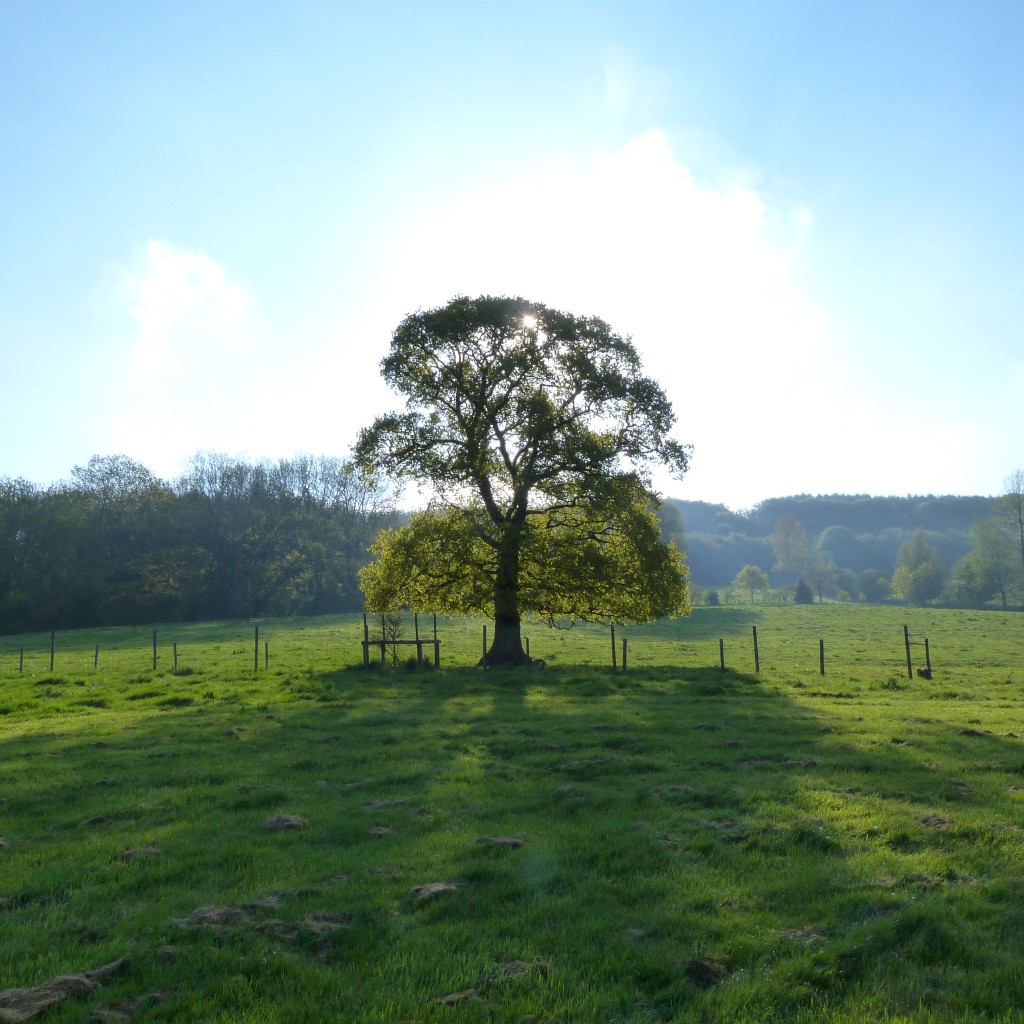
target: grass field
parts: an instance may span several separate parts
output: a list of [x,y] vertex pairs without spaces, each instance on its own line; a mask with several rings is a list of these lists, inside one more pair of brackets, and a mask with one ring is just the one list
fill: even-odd
[[[49,673],[49,637],[4,638],[0,652],[0,1022],[54,999],[41,1020],[238,1021],[376,1021],[1024,1021],[1024,685],[1018,617],[986,613],[756,607],[703,610],[685,622],[628,630],[631,670],[613,674],[606,632],[530,629],[531,647],[549,666],[516,674],[479,671],[480,624],[442,622],[442,671],[360,670],[359,619],[262,622],[271,652],[269,668],[254,672],[252,627],[228,623],[157,628],[180,646],[177,675],[164,645],[152,671],[149,630],[60,634],[54,674]],[[907,680],[902,624],[931,644],[934,680]],[[761,675],[753,675],[745,645],[755,624],[764,645]],[[37,988],[60,975],[108,967],[107,972]],[[718,638],[725,639],[730,671],[718,671]],[[819,676],[818,638],[834,658]],[[687,645],[707,655],[687,668]]]

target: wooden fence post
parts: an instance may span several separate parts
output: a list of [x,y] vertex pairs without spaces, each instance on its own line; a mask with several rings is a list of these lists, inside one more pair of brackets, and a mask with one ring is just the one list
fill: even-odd
[[911,649],[908,626],[905,624],[903,628],[908,676],[909,679],[913,680],[913,671]]
[[177,643],[174,641],[172,646],[173,652],[173,670],[176,674],[178,668],[178,664]]
[[754,660],[755,664],[755,673],[760,674],[760,663],[757,630],[756,626],[752,626]]
[[930,676],[931,671],[930,652],[929,641],[927,636],[924,641],[926,669]]
[[611,640],[612,658],[613,670],[617,669],[617,656],[614,623],[612,623],[610,627],[611,633]]
[[825,643],[823,638],[819,640],[819,661],[820,675],[824,677],[826,673],[825,666]]
[[628,644],[628,638],[622,638],[622,671],[627,672]]
[[369,649],[368,626],[366,613],[364,611],[363,618],[363,663],[364,667],[368,667],[369,663]]
[[94,671],[98,666],[99,644],[95,645],[94,660]]
[[259,627],[256,625],[254,632],[254,672],[258,674],[259,664]]
[[723,673],[726,669],[724,647],[724,638],[719,638],[720,669]]
[[23,673],[24,667],[24,646],[20,647],[19,669],[19,673]]

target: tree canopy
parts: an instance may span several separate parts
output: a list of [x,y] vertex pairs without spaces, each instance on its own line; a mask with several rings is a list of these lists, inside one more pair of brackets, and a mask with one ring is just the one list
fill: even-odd
[[495,627],[487,664],[527,663],[519,634],[522,614],[634,622],[688,612],[687,571],[677,548],[662,541],[650,487],[653,467],[664,466],[680,477],[688,466],[690,449],[669,437],[676,416],[660,385],[644,375],[635,347],[598,318],[570,315],[521,298],[486,297],[457,297],[443,307],[410,315],[397,328],[381,370],[387,383],[405,398],[405,410],[382,416],[360,434],[355,453],[361,465],[430,485],[430,506],[401,530],[382,534],[374,550],[378,557],[361,575],[368,608],[383,612],[403,603],[417,608],[493,615]]

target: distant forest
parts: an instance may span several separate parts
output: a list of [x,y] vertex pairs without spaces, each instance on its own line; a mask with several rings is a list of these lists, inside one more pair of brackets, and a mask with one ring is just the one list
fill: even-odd
[[399,522],[385,488],[359,474],[349,462],[331,457],[299,456],[289,460],[252,462],[213,453],[195,455],[186,472],[172,482],[161,481],[144,466],[125,456],[93,457],[85,467],[75,467],[71,480],[43,488],[20,479],[0,479],[0,632],[171,621],[344,612],[363,608],[357,573],[368,557],[367,548],[381,527]]
[[[863,495],[796,496],[768,499],[748,511],[734,512],[724,506],[700,501],[667,500],[661,510],[663,530],[685,549],[695,586],[707,588],[729,588],[746,565],[763,569],[773,587],[791,586],[801,573],[797,564],[780,565],[779,524],[802,529],[805,538],[804,565],[828,565],[834,570],[830,597],[841,592],[849,599],[883,599],[880,590],[864,595],[861,576],[891,579],[900,567],[901,549],[905,554],[912,542],[925,545],[941,569],[944,582],[954,587],[946,596],[949,603],[982,604],[991,597],[999,598],[999,580],[994,582],[985,596],[980,593],[978,582],[970,594],[956,592],[957,568],[969,566],[979,546],[979,524],[991,522],[1007,499],[973,496],[877,497]],[[1008,568],[1014,564],[1012,529],[1005,531]]]
[[[44,487],[18,479],[0,478],[0,632],[175,621],[357,611],[364,607],[357,574],[379,529],[403,523],[385,483],[362,476],[348,460],[324,456],[254,462],[210,452],[197,454],[177,480],[164,481],[127,456],[98,456],[72,471],[70,480]],[[698,601],[717,589],[742,593],[740,574],[760,600],[792,600],[798,578],[805,578],[817,600],[829,599],[1012,606],[1024,603],[1024,486],[1005,498],[945,496],[936,497],[800,496],[770,499],[743,513],[707,502],[667,499],[661,507],[662,530],[686,552]]]

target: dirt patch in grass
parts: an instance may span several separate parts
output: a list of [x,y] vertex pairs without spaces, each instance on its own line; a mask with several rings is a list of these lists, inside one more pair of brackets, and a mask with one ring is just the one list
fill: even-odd
[[123,862],[127,862],[141,856],[158,856],[161,852],[154,842],[147,842],[144,846],[137,848],[126,848],[120,855],[118,859]]
[[435,1002],[440,1005],[454,1005],[481,1000],[487,991],[496,986],[530,976],[542,980],[547,978],[551,970],[550,962],[537,959],[530,961],[526,961],[510,958],[504,958],[497,964],[483,975],[472,987],[438,998]]
[[0,992],[0,1021],[17,1023],[32,1019],[51,1007],[71,998],[86,996],[94,992],[101,983],[121,970],[127,962],[127,957],[98,968],[52,978],[37,986],[11,989]]
[[98,1007],[93,1010],[91,1020],[112,1024],[118,1024],[131,1021],[139,1011],[145,1007],[162,1001],[165,993],[161,990],[155,990],[136,996],[123,999],[105,1006]]
[[711,831],[722,840],[728,842],[738,842],[747,838],[750,833],[749,825],[729,818],[713,821],[701,820],[698,825]]
[[936,813],[932,812],[921,817],[921,823],[930,828],[934,828],[939,829],[947,827],[950,823],[949,819],[942,816]]
[[269,830],[275,830],[280,831],[305,829],[308,825],[308,820],[299,816],[289,815],[277,815],[264,822],[264,827]]
[[476,838],[475,843],[479,845],[513,849],[522,847],[526,845],[526,841],[522,837],[510,835],[497,835],[495,836],[481,836]]
[[180,927],[192,929],[210,927],[216,928],[236,925],[249,921],[251,916],[247,910],[237,906],[228,906],[223,908],[207,907],[199,908],[183,919],[177,919],[173,922]]
[[456,882],[440,881],[413,887],[408,894],[409,898],[417,902],[424,902],[432,900],[444,895],[457,892],[460,888]]
[[722,958],[714,956],[689,958],[684,966],[684,972],[691,982],[700,988],[708,988],[725,978],[728,972],[726,964]]

